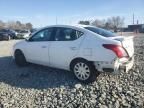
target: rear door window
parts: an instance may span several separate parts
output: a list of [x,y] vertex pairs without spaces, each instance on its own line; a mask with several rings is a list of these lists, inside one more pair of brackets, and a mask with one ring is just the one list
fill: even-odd
[[83,33],[79,31],[69,28],[64,28],[60,27],[56,29],[56,32],[55,39],[53,40],[58,41],[72,41],[77,39],[83,35]]

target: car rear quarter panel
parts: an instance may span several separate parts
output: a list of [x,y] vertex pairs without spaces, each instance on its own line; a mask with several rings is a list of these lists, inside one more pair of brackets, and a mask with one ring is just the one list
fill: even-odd
[[103,45],[104,44],[120,44],[120,43],[113,40],[112,40],[105,38],[102,37],[101,39],[98,35],[98,38],[96,35],[88,34],[87,34],[80,47],[80,49],[77,56],[83,58],[84,58],[89,61],[106,61],[110,62],[114,60],[116,57],[115,53],[112,51],[104,48]]

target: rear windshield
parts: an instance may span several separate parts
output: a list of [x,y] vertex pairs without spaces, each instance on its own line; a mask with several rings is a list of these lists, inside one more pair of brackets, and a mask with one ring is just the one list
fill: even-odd
[[118,36],[114,33],[110,32],[110,31],[99,28],[95,27],[83,27],[86,29],[98,34],[103,36],[106,37],[113,37]]

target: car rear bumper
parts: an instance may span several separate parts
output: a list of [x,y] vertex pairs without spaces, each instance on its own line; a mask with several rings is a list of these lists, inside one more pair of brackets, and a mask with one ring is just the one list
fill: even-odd
[[132,68],[134,64],[134,57],[133,57],[131,58],[127,61],[128,62],[122,63],[119,67],[119,71],[121,71],[128,72],[131,68],[132,70]]
[[114,61],[110,62],[103,62],[105,61],[101,62],[94,62],[95,68],[100,72],[104,72],[108,73],[106,72],[116,74],[122,72],[122,71],[127,72],[133,67],[134,61],[134,57],[130,58],[129,60],[123,59],[115,59]]

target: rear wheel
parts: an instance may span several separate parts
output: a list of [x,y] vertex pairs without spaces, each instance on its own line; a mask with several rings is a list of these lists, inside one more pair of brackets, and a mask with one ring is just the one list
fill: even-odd
[[28,64],[23,53],[21,52],[23,51],[17,50],[15,52],[15,61],[17,65],[23,67],[21,66],[26,66]]
[[95,81],[97,76],[99,75],[99,72],[97,71],[92,63],[82,59],[78,60],[77,60],[72,63],[72,67],[71,67],[73,72],[74,72],[75,75],[77,79],[85,83],[90,83]]

